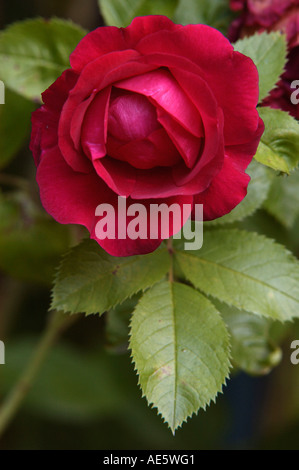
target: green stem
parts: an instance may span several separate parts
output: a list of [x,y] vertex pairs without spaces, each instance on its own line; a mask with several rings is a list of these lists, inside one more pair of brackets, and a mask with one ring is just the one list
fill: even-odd
[[52,314],[47,327],[37,346],[29,363],[15,386],[4,401],[0,409],[0,438],[14,417],[26,395],[31,387],[34,380],[50,349],[60,335],[67,327],[73,323],[77,316],[69,316],[60,312],[54,311]]

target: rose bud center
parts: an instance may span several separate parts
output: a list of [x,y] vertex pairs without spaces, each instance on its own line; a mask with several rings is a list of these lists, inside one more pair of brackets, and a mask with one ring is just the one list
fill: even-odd
[[155,106],[144,96],[140,94],[126,91],[113,89],[111,95],[108,118],[107,153],[110,157],[130,163],[134,167],[142,169],[148,169],[157,166],[170,166],[180,161],[181,157],[165,130],[157,120],[157,114]]

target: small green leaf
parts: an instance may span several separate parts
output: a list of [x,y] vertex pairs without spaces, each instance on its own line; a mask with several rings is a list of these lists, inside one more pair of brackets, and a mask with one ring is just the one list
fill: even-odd
[[170,257],[165,245],[150,254],[128,257],[114,257],[108,254],[94,240],[86,240],[70,251],[63,260],[57,275],[53,291],[52,308],[72,313],[84,312],[88,314],[97,313],[101,314],[118,304],[139,291],[148,288],[163,278],[169,270],[170,262]]
[[164,281],[158,284],[145,293],[135,310],[132,318],[130,346],[132,350],[132,357],[139,375],[139,381],[143,392],[149,403],[154,405],[173,431],[200,408],[205,408],[216,396],[221,391],[229,372],[229,337],[225,326],[218,312],[209,300],[189,286]]
[[174,16],[175,21],[180,24],[207,24],[219,30],[225,34],[229,25],[233,18],[233,14],[228,4],[227,0],[180,0]]
[[178,0],[98,0],[100,9],[106,24],[121,27],[127,27],[136,16],[153,15],[163,15],[171,17],[175,9]]
[[285,36],[278,32],[265,33],[260,34],[258,33],[252,36],[237,41],[234,45],[235,50],[251,58],[257,67],[259,75],[259,101],[261,102],[269,93],[272,90],[282,74],[287,60],[287,45]]
[[6,89],[5,98],[5,104],[0,104],[0,168],[5,167],[15,155],[24,143],[26,137],[29,133],[30,127],[30,119],[31,113],[34,109],[34,104],[30,101],[12,92],[8,89]]
[[0,34],[0,58],[1,64],[0,77],[4,82],[6,87],[30,99],[40,100],[41,93],[52,84],[63,71],[70,66],[69,61],[69,56],[82,38],[86,33],[83,29],[68,21],[57,19],[48,20],[40,19],[35,19],[16,23],[10,26]]
[[199,251],[175,251],[175,258],[185,277],[197,288],[206,294],[211,295],[221,301],[247,311],[283,321],[289,320],[295,317],[299,317],[299,262],[283,246],[276,244],[271,240],[257,234],[236,230],[214,230],[205,232],[203,246]]
[[269,373],[280,362],[282,355],[280,348],[273,343],[270,332],[271,323],[268,319],[243,311],[237,309],[215,300],[213,302],[223,318],[228,328],[230,334],[232,349],[231,348],[232,363],[239,368],[247,373],[254,375],[263,375]]
[[273,109],[266,107],[259,108],[259,113],[265,124],[265,131],[261,139],[255,158],[259,162],[276,170],[288,173],[298,165],[299,161],[299,122],[298,122],[286,112],[277,109]]
[[250,175],[251,179],[248,186],[248,192],[243,201],[228,214],[213,221],[204,223],[205,227],[222,224],[228,224],[240,221],[254,213],[257,209],[261,207],[266,198],[270,188],[271,180],[271,176],[266,168],[253,160],[248,168],[247,173]]
[[292,172],[290,176],[285,175],[276,177],[272,185],[267,199],[264,204],[265,209],[279,221],[283,225],[289,229],[293,227],[296,220],[299,216],[299,170]]

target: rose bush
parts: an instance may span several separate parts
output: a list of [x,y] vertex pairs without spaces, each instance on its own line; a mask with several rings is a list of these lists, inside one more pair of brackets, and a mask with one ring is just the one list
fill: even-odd
[[[215,29],[202,25],[179,26],[163,16],[137,17],[127,28],[101,27],[85,36],[70,57],[71,68],[65,71],[50,88],[42,94],[44,105],[33,113],[31,147],[37,168],[37,179],[43,206],[60,223],[82,224],[106,251],[112,255],[123,256],[151,252],[159,246],[161,239],[96,239],[95,228],[98,219],[95,215],[95,208],[102,203],[110,203],[116,208],[116,225],[118,195],[126,197],[128,206],[138,202],[148,208],[150,203],[189,204],[191,211],[195,204],[203,204],[205,221],[227,214],[245,197],[249,178],[245,171],[256,151],[264,127],[256,109],[258,98],[258,72],[251,59],[235,51],[229,41]],[[186,220],[175,220],[174,230],[178,231]]]
[[232,23],[229,33],[229,39],[233,42],[240,38],[251,35],[257,32],[270,31],[280,31],[286,34],[289,52],[286,70],[276,88],[272,91],[270,95],[264,102],[264,104],[287,111],[296,118],[299,119],[299,104],[292,103],[291,96],[295,89],[291,87],[293,81],[299,79],[299,0],[231,0],[230,4],[232,9],[241,12],[241,16]]

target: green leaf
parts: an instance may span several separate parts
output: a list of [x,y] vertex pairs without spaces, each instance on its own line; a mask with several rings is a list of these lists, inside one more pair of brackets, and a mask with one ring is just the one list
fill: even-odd
[[86,240],[70,251],[63,260],[57,275],[53,291],[52,308],[72,313],[84,312],[88,314],[97,313],[101,314],[118,304],[139,291],[151,286],[162,279],[169,270],[170,262],[170,257],[165,245],[150,254],[128,257],[114,257],[108,254],[94,240]]
[[265,131],[261,139],[255,158],[259,162],[276,170],[288,173],[298,165],[299,161],[299,122],[298,122],[286,112],[277,109],[273,109],[266,107],[259,108],[259,113],[265,124]]
[[233,14],[228,4],[227,0],[180,0],[174,16],[175,21],[180,24],[207,24],[219,30],[225,34],[229,25],[233,18]]
[[299,170],[293,172],[289,177],[285,175],[276,177],[272,185],[267,199],[264,205],[265,209],[278,220],[281,224],[290,229],[294,226],[296,220],[299,216]]
[[236,230],[214,230],[205,232],[203,247],[197,251],[175,251],[175,259],[184,275],[196,288],[228,304],[247,311],[280,320],[285,321],[299,316],[299,262],[283,246],[276,244],[271,240],[257,234]]
[[39,101],[41,93],[52,84],[63,71],[70,66],[69,61],[69,56],[82,38],[86,33],[83,29],[68,21],[57,19],[48,20],[40,19],[35,19],[16,23],[10,26],[0,34],[0,58],[1,64],[0,77],[4,82],[6,87],[22,95],[27,98]]
[[210,301],[189,286],[164,281],[155,286],[145,293],[135,310],[132,319],[130,344],[133,360],[139,375],[139,380],[143,393],[147,398],[148,402],[155,407],[169,425],[173,432],[179,426],[190,416],[200,408],[205,408],[216,396],[221,391],[229,372],[229,340],[226,328],[219,314]]
[[282,355],[280,348],[273,343],[270,332],[271,323],[268,319],[243,311],[237,309],[215,300],[213,302],[223,318],[228,328],[230,334],[232,350],[231,348],[232,363],[239,368],[247,373],[254,375],[263,375],[269,373],[280,362]]
[[278,32],[265,33],[260,34],[258,33],[252,36],[237,41],[234,45],[235,50],[251,58],[257,67],[259,75],[259,103],[263,100],[275,86],[283,72],[287,59],[287,45],[285,36]]
[[270,187],[271,181],[271,177],[268,170],[263,166],[253,160],[248,168],[247,173],[251,176],[251,181],[249,182],[247,195],[240,204],[229,213],[213,221],[204,223],[204,227],[222,224],[230,224],[242,220],[255,212],[263,203],[267,197]]
[[125,27],[130,24],[133,19],[137,16],[152,15],[163,15],[171,17],[177,4],[177,0],[98,0],[99,6],[106,24],[121,27]]
[[0,104],[0,168],[5,167],[11,160],[22,146],[30,130],[30,119],[31,113],[34,109],[34,104],[21,96],[14,93],[7,89],[5,95],[5,104]]

